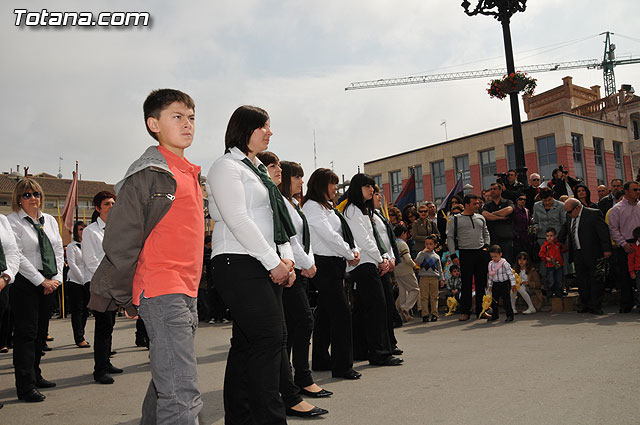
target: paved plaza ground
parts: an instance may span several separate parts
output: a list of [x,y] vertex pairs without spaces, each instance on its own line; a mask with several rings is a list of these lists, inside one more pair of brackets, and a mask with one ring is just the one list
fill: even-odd
[[[396,331],[399,346],[405,350],[405,365],[398,367],[371,367],[365,362],[357,362],[356,367],[364,376],[358,381],[335,380],[326,372],[313,373],[318,384],[334,392],[334,397],[317,401],[318,405],[329,410],[329,414],[316,420],[289,419],[290,423],[315,422],[321,424],[476,424],[639,424],[640,417],[640,313],[618,314],[616,308],[611,305],[602,316],[573,313],[539,313],[529,316],[518,315],[513,324],[488,324],[484,321],[457,322],[457,316],[425,324],[415,319]],[[73,346],[69,319],[51,320],[52,350],[43,358],[42,367],[46,378],[57,382],[57,388],[41,391],[48,397],[44,403],[28,404],[16,400],[10,354],[0,354],[0,401],[6,405],[0,411],[0,425],[36,424],[63,425],[138,424],[140,416],[140,407],[150,378],[147,351],[133,346],[135,323],[122,318],[117,321],[113,348],[119,352],[113,359],[113,364],[126,370],[113,385],[99,385],[92,381],[92,351]],[[223,424],[222,384],[231,326],[202,324],[196,334],[200,387],[204,404],[200,419],[202,425]],[[87,325],[89,341],[93,340],[93,319]]]

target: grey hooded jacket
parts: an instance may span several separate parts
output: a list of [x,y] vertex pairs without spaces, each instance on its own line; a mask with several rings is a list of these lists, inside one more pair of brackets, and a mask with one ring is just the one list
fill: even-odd
[[169,210],[174,199],[177,185],[165,159],[156,146],[150,146],[128,169],[123,179],[115,185],[117,201],[109,213],[103,244],[105,255],[92,278],[90,286],[91,296],[88,308],[98,311],[116,310],[118,306],[123,306],[131,317],[137,314],[132,298],[132,285],[139,255],[149,234]]

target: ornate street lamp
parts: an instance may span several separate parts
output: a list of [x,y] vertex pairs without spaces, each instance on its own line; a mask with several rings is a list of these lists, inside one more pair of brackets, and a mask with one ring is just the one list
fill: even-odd
[[[492,16],[502,23],[506,59],[507,73],[510,74],[515,72],[512,44],[509,24],[513,13],[526,11],[526,0],[477,0],[477,5],[474,9],[470,10],[471,3],[467,0],[464,0],[461,5],[465,9],[465,13],[470,16],[474,16],[478,14]],[[516,167],[518,170],[518,175],[524,174],[526,180],[526,165],[524,151],[518,96],[518,92],[510,92],[510,100]]]

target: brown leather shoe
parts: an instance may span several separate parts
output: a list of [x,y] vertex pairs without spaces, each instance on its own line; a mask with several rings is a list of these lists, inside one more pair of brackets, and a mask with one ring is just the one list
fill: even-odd
[[470,316],[467,314],[462,314],[458,320],[461,321],[465,321],[469,320]]

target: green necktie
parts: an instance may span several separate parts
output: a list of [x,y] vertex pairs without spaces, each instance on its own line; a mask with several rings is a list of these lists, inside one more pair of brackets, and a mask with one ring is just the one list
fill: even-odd
[[281,194],[277,187],[269,176],[265,166],[262,163],[258,169],[247,157],[241,161],[245,164],[257,175],[268,190],[270,202],[273,213],[274,235],[274,240],[277,245],[289,242],[291,237],[296,234],[296,232]]
[[7,270],[6,262],[6,258],[2,244],[0,239],[0,273],[1,273]]
[[333,210],[340,220],[341,224],[342,236],[345,242],[348,243],[351,249],[355,249],[355,243],[353,235],[342,213],[338,210],[334,208]]
[[310,235],[308,222],[305,215],[298,205],[294,203],[294,206],[296,210],[300,216],[303,222],[303,246],[305,253],[309,254],[310,244]]
[[38,235],[38,240],[41,256],[43,268],[42,274],[43,274],[45,278],[50,279],[58,273],[56,265],[56,261],[55,254],[50,241],[44,230],[44,216],[40,217],[38,223],[36,223],[28,216],[24,218],[31,223],[35,229]]
[[387,253],[387,250],[385,245],[378,231],[375,223],[375,219],[372,217],[370,217],[371,223],[376,244],[381,256]]
[[385,225],[387,235],[390,241],[392,251],[396,260],[396,265],[399,261],[400,257],[399,252],[397,247],[396,238],[392,228],[389,222],[378,210],[374,210],[374,214],[375,214],[382,220]]

